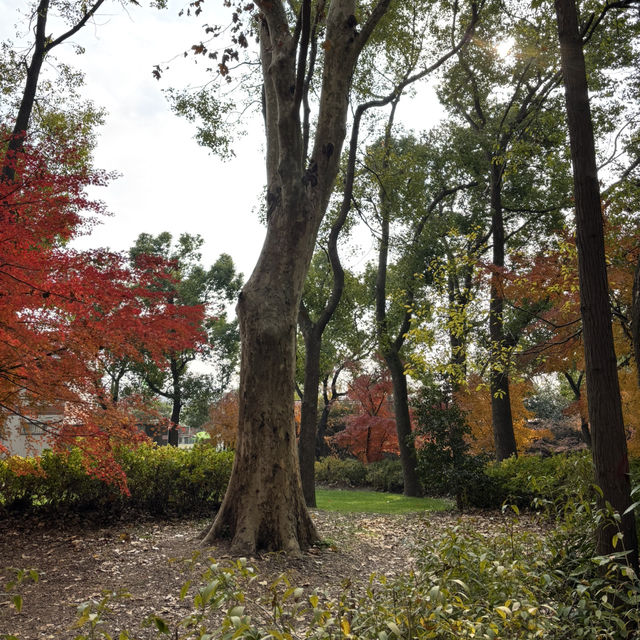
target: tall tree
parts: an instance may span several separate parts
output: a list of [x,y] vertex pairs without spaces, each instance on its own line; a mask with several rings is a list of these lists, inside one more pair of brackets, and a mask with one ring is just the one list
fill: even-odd
[[[232,259],[223,253],[212,266],[206,269],[200,264],[203,238],[183,233],[174,244],[170,233],[164,232],[155,236],[144,233],[139,236],[129,253],[134,266],[151,256],[161,258],[172,266],[173,282],[159,281],[158,286],[170,307],[202,306],[205,311],[199,329],[201,336],[200,344],[184,349],[167,349],[162,362],[150,356],[137,369],[150,390],[171,403],[171,425],[168,436],[169,445],[178,446],[180,417],[185,403],[204,407],[202,421],[206,416],[208,405],[225,390],[237,362],[238,339],[235,322],[227,323],[225,306],[235,299],[242,284],[242,275],[236,274]],[[217,367],[217,379],[212,376],[196,376],[188,370],[189,364],[198,358]]]
[[[298,447],[302,486],[307,506],[315,508],[315,462],[318,446],[318,440],[323,438],[331,403],[341,395],[336,388],[338,377],[348,363],[360,359],[370,348],[367,332],[359,321],[364,311],[364,285],[351,273],[341,267],[337,251],[333,225],[329,240],[332,250],[316,253],[313,258],[303,291],[298,320],[304,344],[302,378],[300,432]],[[323,410],[319,419],[318,414],[319,384],[323,385]]]
[[[294,428],[295,335],[299,305],[306,273],[313,253],[318,228],[325,213],[337,173],[345,135],[351,79],[364,46],[389,7],[391,0],[368,3],[303,0],[298,6],[278,0],[258,1],[259,38],[262,69],[267,161],[267,234],[256,268],[242,290],[237,308],[241,335],[240,411],[236,455],[227,493],[205,542],[221,537],[231,537],[233,551],[247,553],[260,546],[294,553],[314,542],[318,537],[305,505],[300,482]],[[316,63],[322,66],[315,126],[311,135],[306,111],[301,116],[301,106],[309,104],[308,67]],[[321,41],[322,56],[315,59]]]
[[[638,543],[634,512],[626,512],[631,503],[629,467],[617,372],[617,365],[612,333],[602,219],[602,210],[582,36],[578,21],[578,13],[574,0],[555,0],[555,6],[561,52],[561,59],[574,179],[575,213],[583,333],[589,416],[596,481],[602,492],[602,501],[608,501],[621,515],[622,546],[628,552],[627,561],[638,571]],[[615,551],[614,537],[618,524],[606,519],[598,528],[597,550],[601,555]]]
[[[490,231],[491,253],[488,326],[490,343],[489,383],[491,390],[492,420],[497,459],[501,459],[517,454],[513,425],[509,387],[509,372],[512,352],[519,334],[510,327],[504,295],[503,271],[508,264],[508,245],[520,244],[536,236],[537,230],[553,221],[553,214],[558,214],[562,203],[563,175],[555,148],[559,133],[552,118],[547,113],[552,105],[553,91],[561,81],[551,52],[552,26],[544,9],[534,9],[525,17],[515,16],[499,2],[486,11],[479,36],[472,46],[460,52],[457,63],[448,74],[440,90],[441,97],[470,128],[469,135],[475,139],[478,153],[484,157],[483,175],[477,178],[486,185],[485,197],[486,225]],[[512,35],[515,43],[509,56],[500,56],[498,45],[507,35]]]
[[[428,283],[429,265],[442,249],[438,239],[444,226],[439,215],[441,205],[464,189],[471,187],[473,183],[457,184],[458,177],[446,176],[438,149],[409,136],[398,139],[391,136],[396,103],[390,112],[385,135],[382,141],[370,148],[365,163],[369,184],[369,192],[363,191],[361,200],[372,202],[371,226],[378,241],[378,260],[374,268],[374,289],[376,332],[379,353],[384,359],[391,375],[396,426],[404,479],[404,491],[406,495],[418,495],[422,492],[417,473],[417,460],[412,438],[407,373],[408,352],[412,349],[407,339],[411,331],[428,316],[429,301],[424,298],[424,291]],[[421,319],[415,312],[417,307],[423,308],[424,314]]]
[[[0,255],[0,289],[3,293],[0,308],[0,434],[9,427],[9,418],[19,418],[44,430],[51,446],[79,443],[86,455],[85,460],[95,474],[112,479],[124,479],[113,458],[114,446],[124,441],[135,442],[141,438],[130,403],[114,404],[102,384],[104,351],[113,354],[114,358],[135,358],[142,347],[153,357],[158,359],[164,349],[187,348],[197,338],[192,329],[198,325],[201,310],[193,307],[169,308],[164,297],[157,294],[157,282],[171,278],[158,262],[139,270],[129,268],[123,256],[106,251],[76,252],[66,246],[82,229],[83,211],[101,212],[101,205],[87,198],[86,189],[103,183],[104,175],[90,171],[73,155],[84,150],[60,149],[57,139],[44,154],[26,144],[7,161],[2,152],[0,162],[9,162],[14,170],[14,181],[0,181]],[[60,423],[44,425],[37,420],[40,407],[62,407],[65,413]]]
[[[364,116],[371,110],[393,104],[392,112],[405,90],[438,69],[469,40],[478,17],[474,4],[470,22],[459,30],[457,11],[453,12],[450,36],[453,46],[433,63],[425,55],[427,48],[428,18],[421,0],[394,5],[384,21],[384,28],[379,29],[376,40],[380,44],[369,52],[367,63],[363,64],[356,79],[356,93],[363,94],[368,98],[359,104],[355,110],[347,159],[341,204],[328,236],[327,250],[333,274],[333,287],[321,312],[312,320],[302,302],[299,317],[299,321],[306,345],[305,380],[302,408],[299,452],[303,490],[308,506],[315,506],[314,459],[314,444],[316,440],[318,368],[323,333],[339,303],[344,285],[344,275],[337,249],[338,236],[346,222],[351,206],[361,123]],[[416,478],[407,477],[405,483],[406,491],[413,491],[417,483]],[[411,445],[401,447],[404,455],[411,457]],[[375,68],[382,63],[386,74],[377,74]],[[410,470],[416,465],[409,464],[406,472],[414,476]],[[323,417],[327,416],[328,406],[326,402]],[[404,421],[399,428],[406,428]]]

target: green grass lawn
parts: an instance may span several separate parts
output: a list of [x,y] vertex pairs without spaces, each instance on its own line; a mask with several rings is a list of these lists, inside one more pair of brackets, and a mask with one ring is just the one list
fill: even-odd
[[453,502],[447,499],[427,498],[412,498],[397,494],[370,491],[330,489],[316,489],[316,497],[318,509],[341,512],[359,512],[385,514],[398,514],[425,511],[443,511],[453,509]]

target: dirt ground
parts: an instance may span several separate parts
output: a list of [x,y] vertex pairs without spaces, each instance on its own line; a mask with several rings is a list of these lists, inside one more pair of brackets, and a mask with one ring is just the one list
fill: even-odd
[[[52,525],[45,519],[9,519],[0,523],[0,588],[13,579],[16,569],[36,569],[39,574],[38,584],[26,580],[9,593],[0,592],[0,639],[10,633],[22,640],[72,639],[89,630],[72,628],[78,617],[78,605],[91,600],[99,601],[104,591],[127,592],[130,596],[111,599],[108,612],[102,613],[103,629],[116,638],[124,628],[137,640],[160,637],[155,628],[139,626],[142,620],[152,614],[160,616],[171,624],[193,611],[193,595],[200,576],[213,558],[220,563],[233,563],[225,545],[200,550],[196,536],[207,525],[206,521],[124,521],[93,523],[76,518]],[[247,597],[247,607],[269,592],[269,585],[284,573],[292,585],[303,588],[306,594],[317,590],[330,595],[339,593],[345,579],[365,582],[373,572],[390,576],[411,570],[416,539],[441,535],[445,528],[456,523],[460,517],[457,513],[439,513],[402,515],[342,514],[314,510],[312,514],[325,545],[310,550],[297,559],[269,552],[246,560],[258,570],[259,577],[252,582]],[[463,516],[465,525],[490,532],[504,526],[501,514]],[[194,581],[189,594],[181,600],[179,591],[188,579]],[[18,613],[14,601],[15,594],[22,596],[22,609]],[[202,552],[192,561],[196,551]]]

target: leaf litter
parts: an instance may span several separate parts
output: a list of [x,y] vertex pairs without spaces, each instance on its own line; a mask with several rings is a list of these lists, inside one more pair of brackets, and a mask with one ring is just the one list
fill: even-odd
[[[9,517],[0,523],[0,586],[13,580],[16,569],[35,569],[39,575],[39,582],[26,581],[9,593],[0,593],[0,634],[13,634],[21,640],[73,640],[80,632],[72,627],[78,616],[78,606],[90,600],[99,600],[106,591],[121,594],[109,601],[109,610],[103,614],[104,628],[115,637],[126,628],[136,640],[157,638],[157,629],[140,626],[142,620],[152,615],[160,616],[171,625],[193,611],[192,598],[180,598],[182,586],[190,580],[194,586],[212,558],[221,563],[233,561],[226,543],[200,550],[197,536],[208,523],[201,520],[96,521],[75,516],[67,520],[50,522],[39,518]],[[451,512],[396,515],[350,514],[313,510],[312,515],[324,543],[294,558],[278,553],[265,553],[246,559],[256,569],[259,577],[247,584],[246,603],[249,612],[267,595],[282,574],[290,585],[303,588],[305,593],[320,592],[327,597],[337,596],[347,582],[353,589],[366,584],[373,573],[391,577],[412,570],[416,543],[443,535],[444,531],[460,522],[487,536],[495,535],[504,529],[506,517],[498,512],[480,512],[462,515]],[[532,519],[520,518],[517,527],[538,527]],[[17,592],[21,597],[21,610],[17,612],[13,598]]]

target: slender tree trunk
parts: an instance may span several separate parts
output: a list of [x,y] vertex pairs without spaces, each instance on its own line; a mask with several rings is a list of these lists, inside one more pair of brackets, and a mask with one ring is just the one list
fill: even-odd
[[577,10],[574,0],[555,0],[573,168],[577,243],[588,405],[596,483],[603,490],[602,502],[607,501],[622,517],[620,525],[605,521],[598,528],[597,552],[607,554],[620,550],[621,546],[614,547],[613,538],[619,526],[623,534],[622,546],[629,554],[626,559],[638,571],[638,544],[634,513],[622,515],[631,503],[629,468],[613,338],[604,244],[601,203],[597,172],[594,139],[582,42],[579,32]]
[[317,425],[316,438],[316,460],[329,454],[329,449],[325,439],[330,411],[333,400],[329,398],[328,391],[328,377],[327,375],[323,381],[323,405],[321,414]]
[[7,161],[2,168],[0,180],[12,182],[15,178],[15,170],[12,162],[12,156],[22,151],[35,101],[40,74],[44,60],[49,51],[69,38],[82,28],[95,13],[105,0],[97,0],[91,7],[87,6],[81,19],[66,32],[54,40],[46,32],[50,0],[40,0],[36,12],[35,38],[32,57],[27,70],[26,80],[21,101],[6,155]]
[[385,360],[392,376],[394,412],[404,481],[404,496],[420,496],[424,494],[417,472],[417,457],[415,448],[412,438],[411,422],[409,408],[409,401],[406,376],[404,372],[404,366],[398,354],[393,352],[385,353]]
[[318,416],[318,399],[320,359],[322,340],[321,336],[316,336],[313,330],[308,336],[303,332],[305,339],[305,360],[304,391],[302,401],[300,431],[298,443],[298,450],[302,487],[305,500],[308,507],[316,507],[315,482],[316,439]]
[[504,331],[504,299],[502,270],[505,263],[505,237],[501,195],[502,179],[502,165],[492,161],[491,178],[491,194],[493,261],[494,270],[491,276],[489,326],[491,345],[490,385],[493,433],[497,460],[502,460],[517,454],[511,409],[509,387],[509,354]]
[[459,273],[451,272],[447,279],[449,309],[448,313],[449,325],[448,332],[451,356],[450,360],[453,370],[449,376],[449,382],[452,394],[458,391],[462,381],[466,380],[467,374],[467,348],[469,327],[467,317],[467,308],[469,303],[472,272],[470,267],[465,267],[461,278]]
[[568,372],[564,372],[564,376],[571,388],[576,402],[578,403],[580,414],[581,432],[582,438],[588,449],[592,450],[592,442],[588,418],[583,414],[583,410],[580,402],[581,398],[581,385],[583,377],[583,372],[579,373],[577,381],[573,379],[573,376]]
[[632,293],[631,324],[634,356],[638,384],[640,387],[640,259],[635,269]]
[[182,390],[180,382],[180,372],[185,370],[180,365],[175,358],[171,357],[170,368],[172,376],[172,391],[171,400],[172,404],[171,421],[171,426],[168,432],[168,445],[177,447],[179,443],[179,427],[182,404]]
[[46,28],[49,0],[41,0],[37,9],[34,50],[30,63],[27,69],[27,75],[23,94],[6,155],[7,161],[2,168],[2,181],[12,182],[15,178],[15,169],[10,159],[23,149],[26,135],[35,99],[39,77],[46,52]]

